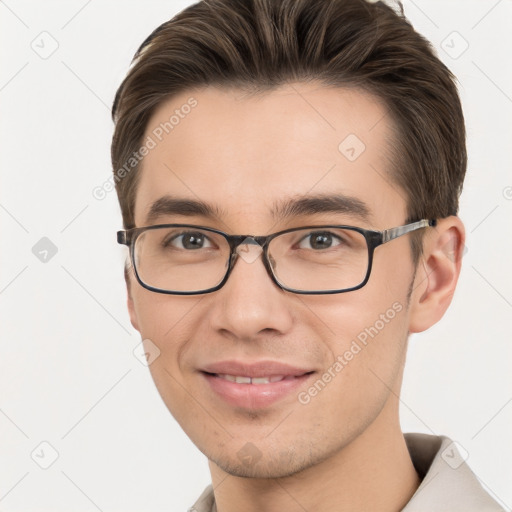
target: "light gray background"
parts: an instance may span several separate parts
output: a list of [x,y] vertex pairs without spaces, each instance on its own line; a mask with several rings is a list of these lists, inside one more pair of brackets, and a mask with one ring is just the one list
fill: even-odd
[[[108,113],[116,90],[138,45],[155,27],[192,2],[76,0],[35,2],[0,0],[0,35],[1,167],[0,210],[1,233],[0,272],[1,342],[0,361],[0,511],[186,511],[210,480],[205,457],[188,440],[162,403],[145,366],[132,354],[140,339],[130,325],[126,309],[122,269],[125,252],[115,243],[115,232],[122,225],[114,191],[98,201],[91,192],[110,177],[109,146],[113,127]],[[406,13],[416,28],[428,38],[459,79],[468,128],[469,170],[459,214],[467,226],[467,247],[460,284],[449,313],[434,329],[411,338],[401,409],[403,430],[449,435],[467,451],[469,464],[489,491],[509,510],[512,505],[512,387],[510,322],[512,318],[511,237],[512,199],[511,150],[512,81],[510,64],[512,1],[433,1],[405,1]],[[42,237],[50,239],[59,252],[53,254]]]

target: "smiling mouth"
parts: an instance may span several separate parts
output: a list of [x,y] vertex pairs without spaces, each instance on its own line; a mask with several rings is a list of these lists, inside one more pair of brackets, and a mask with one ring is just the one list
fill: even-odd
[[205,372],[209,375],[231,382],[239,384],[251,384],[258,385],[274,383],[286,380],[294,380],[308,374],[313,372],[308,372],[302,375],[295,376],[291,375],[275,375],[259,377],[240,376],[227,374],[217,374]]
[[262,359],[249,361],[236,360],[232,359],[208,363],[198,369],[208,387],[215,397],[221,399],[225,403],[238,409],[253,410],[260,410],[271,406],[281,400],[288,399],[310,380],[314,377],[316,370],[304,365],[293,365],[279,361]]

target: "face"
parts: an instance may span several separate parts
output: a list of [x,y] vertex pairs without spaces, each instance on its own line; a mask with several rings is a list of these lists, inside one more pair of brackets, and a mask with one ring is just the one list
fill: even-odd
[[[348,444],[382,419],[397,416],[396,403],[409,328],[408,300],[414,269],[407,235],[376,249],[370,281],[360,290],[333,295],[300,295],[284,291],[271,281],[261,258],[238,259],[226,284],[214,293],[191,296],[165,295],[146,290],[131,276],[129,283],[129,306],[132,322],[143,338],[157,346],[160,354],[149,367],[164,402],[189,437],[214,464],[235,476],[276,477],[293,474],[341,452]],[[143,161],[135,205],[135,225],[183,223],[219,229],[230,234],[264,235],[299,226],[338,224],[381,230],[406,223],[405,195],[390,179],[391,165],[387,157],[392,128],[383,105],[364,92],[295,83],[251,98],[238,91],[209,87],[177,96],[159,106],[145,132],[157,142]],[[328,196],[345,197],[345,205],[284,215],[283,206],[300,200]],[[152,206],[164,197],[206,203],[210,210],[158,208]],[[189,112],[166,134],[161,128],[177,110]],[[349,206],[346,197],[365,205],[367,215]],[[198,102],[193,109],[182,109],[191,96]]]

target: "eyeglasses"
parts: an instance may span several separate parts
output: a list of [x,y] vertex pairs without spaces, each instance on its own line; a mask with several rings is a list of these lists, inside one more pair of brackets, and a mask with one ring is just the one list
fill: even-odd
[[167,224],[135,228],[117,232],[117,243],[129,246],[131,260],[137,280],[144,288],[158,293],[182,295],[204,294],[216,291],[225,284],[239,257],[251,264],[262,254],[264,266],[274,283],[282,289],[299,294],[333,294],[357,290],[367,283],[370,275],[375,248],[408,233],[427,227],[436,225],[436,220],[421,220],[416,222],[382,231],[374,231],[351,226],[334,225],[309,226],[284,230],[267,236],[231,235],[211,228],[185,224]]

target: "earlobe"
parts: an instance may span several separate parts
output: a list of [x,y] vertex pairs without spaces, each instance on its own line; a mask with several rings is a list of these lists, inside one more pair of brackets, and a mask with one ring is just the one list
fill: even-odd
[[131,282],[133,277],[133,273],[131,272],[131,268],[128,263],[126,266],[125,264],[124,274],[127,291],[127,305],[131,323],[136,330],[140,332],[134,303],[131,290]]
[[424,331],[439,321],[446,311],[451,302],[456,286],[460,272],[464,247],[465,233],[463,224],[457,216],[451,216],[439,221],[436,227],[424,237],[423,254],[418,265],[411,299],[409,332],[413,333]]

